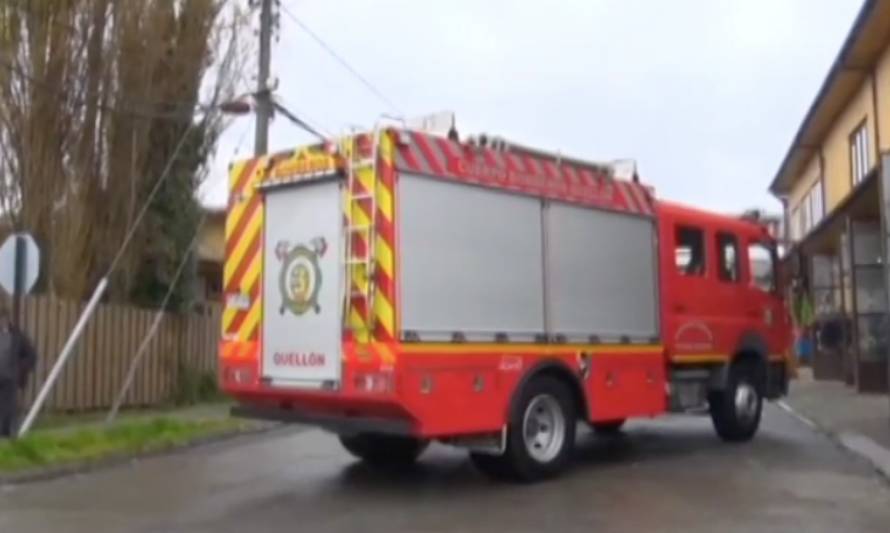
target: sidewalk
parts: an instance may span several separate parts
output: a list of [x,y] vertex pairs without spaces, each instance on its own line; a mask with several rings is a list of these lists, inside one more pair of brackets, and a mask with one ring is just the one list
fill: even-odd
[[783,404],[800,418],[827,433],[846,449],[861,456],[873,464],[873,466],[890,479],[890,398],[885,394],[860,394],[839,382],[813,381],[811,369],[801,367],[798,371],[798,378],[792,382],[790,392]]

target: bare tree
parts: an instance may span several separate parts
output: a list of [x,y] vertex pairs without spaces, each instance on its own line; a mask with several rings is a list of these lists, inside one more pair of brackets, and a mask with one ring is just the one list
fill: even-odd
[[55,294],[81,298],[109,266],[130,226],[169,162],[171,170],[122,261],[120,272],[112,280],[111,297],[123,300],[134,295],[151,304],[152,292],[166,287],[194,231],[199,209],[194,193],[206,175],[206,164],[225,123],[214,109],[219,101],[230,98],[245,84],[247,18],[234,0],[0,0],[0,208],[11,225],[34,232],[46,252],[45,286]]

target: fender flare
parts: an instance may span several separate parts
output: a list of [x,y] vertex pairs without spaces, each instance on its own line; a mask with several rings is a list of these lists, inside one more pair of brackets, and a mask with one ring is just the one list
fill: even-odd
[[553,375],[566,380],[570,383],[571,391],[578,402],[578,417],[588,421],[589,409],[589,403],[582,377],[577,371],[573,369],[562,359],[550,357],[537,362],[524,372],[511,395],[507,408],[507,420],[509,420],[517,400],[521,392],[532,379],[543,374]]
[[710,388],[718,390],[724,390],[729,380],[729,370],[732,364],[743,354],[752,354],[761,365],[765,373],[768,371],[768,346],[764,337],[758,331],[748,330],[741,334],[732,353],[731,359],[714,372],[711,377]]

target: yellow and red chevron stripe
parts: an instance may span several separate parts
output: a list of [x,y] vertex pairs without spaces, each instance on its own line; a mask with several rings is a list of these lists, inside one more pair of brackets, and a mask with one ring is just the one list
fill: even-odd
[[[252,341],[257,340],[262,304],[261,298],[262,238],[264,208],[261,196],[256,186],[262,179],[269,159],[264,157],[235,163],[230,169],[230,198],[225,230],[225,260],[223,278],[224,294],[227,300],[223,315],[223,332],[225,340]],[[231,305],[228,299],[232,294],[246,295],[249,305],[245,308]]]
[[[368,294],[368,273],[364,265],[358,264],[350,266],[352,283],[348,320],[354,339],[360,343],[375,341],[375,351],[383,361],[391,362],[394,358],[392,350],[385,344],[395,340],[395,281],[394,180],[394,155],[395,145],[390,132],[383,132],[380,136],[377,154],[377,175],[368,166],[357,169],[352,195],[375,194],[376,212],[370,213],[370,202],[354,201],[345,203],[344,215],[348,224],[355,226],[369,226],[373,224],[375,229],[374,253],[375,267],[373,271],[375,285],[372,314],[368,313],[367,302],[363,295]],[[368,250],[368,233],[357,231],[350,234],[353,257],[362,257]],[[355,142],[356,146],[367,146],[368,142]],[[367,319],[373,315],[373,328]],[[345,157],[356,157],[359,155],[347,153]]]

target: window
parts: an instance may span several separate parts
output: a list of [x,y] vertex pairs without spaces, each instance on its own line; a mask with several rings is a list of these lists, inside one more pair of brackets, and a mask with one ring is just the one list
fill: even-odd
[[676,263],[679,273],[686,276],[703,276],[705,269],[704,235],[701,229],[689,226],[677,226],[675,234],[676,247],[675,251]]
[[740,270],[738,250],[738,242],[735,236],[731,234],[721,232],[716,235],[716,241],[718,253],[718,276],[720,280],[730,282],[738,282],[740,278]]
[[816,226],[821,221],[824,216],[823,189],[821,179],[815,182],[807,194],[806,200],[809,205],[810,223],[809,230]]
[[803,239],[824,217],[825,212],[824,203],[822,179],[820,177],[810,188],[801,199],[798,205],[791,210],[790,218],[792,239],[797,240]]
[[773,292],[775,289],[775,279],[774,256],[770,248],[760,243],[753,243],[748,246],[748,253],[751,281],[752,285],[766,292]]
[[867,127],[867,122],[863,122],[852,134],[850,138],[850,150],[852,177],[852,182],[854,186],[859,183],[864,179],[870,168],[869,155],[869,143]]

